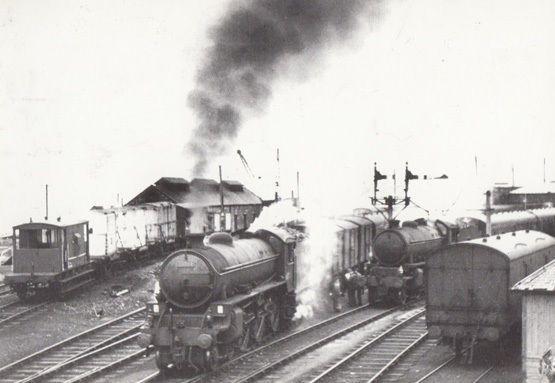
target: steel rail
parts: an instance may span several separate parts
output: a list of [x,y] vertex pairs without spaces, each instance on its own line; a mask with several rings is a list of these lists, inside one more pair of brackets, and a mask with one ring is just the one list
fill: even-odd
[[[46,306],[50,303],[49,301],[30,306],[14,313],[8,314],[8,316],[0,319],[0,326],[4,325],[29,313],[40,309]],[[6,307],[10,307],[22,302],[17,301],[0,307],[0,309],[5,309]],[[0,311],[0,317],[2,314]]]
[[[215,372],[219,372],[220,369],[232,366],[233,364],[267,349],[281,344],[282,343],[295,338],[301,335],[307,334],[345,318],[353,314],[364,310],[370,308],[369,303],[360,307],[352,309],[302,329],[290,333],[252,350],[238,356],[222,364]],[[137,383],[146,383],[154,381],[157,378],[161,376],[160,371],[156,371],[136,382]],[[187,383],[197,383],[210,376],[210,373],[204,373],[185,381]],[[385,316],[396,311],[400,307],[395,307],[376,315],[381,315]],[[375,316],[373,320],[380,319]]]
[[456,360],[458,358],[455,356],[453,356],[431,371],[422,377],[417,381],[414,383],[421,383],[423,382],[433,375],[438,371],[442,369]]
[[[457,360],[457,355],[454,355],[432,370],[415,382],[416,383],[421,383],[427,380],[428,379],[440,370],[444,368]],[[480,380],[491,371],[494,367],[495,366],[491,366],[482,374],[475,380],[474,379],[473,383],[476,383]],[[468,346],[462,350],[462,353],[466,352],[467,350],[471,348],[471,346]]]
[[[93,335],[98,332],[120,323],[141,313],[145,312],[146,308],[142,308],[133,311],[89,329],[63,340],[7,365],[0,368],[0,378],[8,371],[12,370],[17,367],[21,367],[21,365],[29,363],[38,358],[46,356],[55,350],[62,350],[64,347],[82,339],[90,335]],[[105,345],[107,338],[86,349],[89,353],[92,348],[98,348],[100,344]],[[66,362],[76,357],[83,355],[83,349],[65,360]],[[109,339],[119,335],[119,334],[109,337]],[[132,327],[138,327],[136,325]]]
[[[44,381],[44,379],[56,379],[56,373],[61,373],[68,375],[67,369],[75,366],[82,362],[86,363],[88,362],[95,361],[95,357],[101,357],[103,352],[113,350],[125,345],[134,343],[139,334],[135,333],[124,338],[87,353],[85,353],[80,356],[61,363],[24,380],[18,383],[29,383],[39,381]],[[147,349],[142,348],[127,354],[123,357],[111,362],[106,363],[105,365],[96,367],[87,371],[81,372],[77,375],[64,381],[67,383],[81,381],[92,377],[108,370],[128,361],[141,356],[146,353]]]
[[418,338],[398,354],[389,362],[372,378],[367,383],[372,383],[377,381],[381,377],[392,367],[401,359],[404,357],[427,338],[429,332],[425,332]]
[[[360,354],[388,337],[400,329],[406,326],[414,320],[425,314],[425,310],[421,310],[400,322],[358,348],[346,356],[310,381],[310,383],[315,383],[324,379]],[[421,335],[413,342],[399,353],[389,362],[375,375],[368,382],[373,382],[410,350],[427,337],[427,331]]]
[[[272,341],[254,349],[239,355],[236,357],[226,362],[219,367],[221,369],[230,366],[234,363],[267,349],[275,346],[301,335],[307,334],[320,328],[329,325],[354,314],[370,308],[369,304],[364,305],[336,315],[315,324],[280,337]],[[145,383],[150,382],[154,379],[159,376],[159,372],[155,372],[136,383]],[[206,377],[206,374],[202,374],[187,381],[187,383],[192,383],[197,382]],[[393,308],[387,311],[393,311],[397,308]]]
[[[28,383],[36,381],[38,379],[43,379],[62,369],[69,367],[85,359],[107,350],[109,350],[122,344],[137,339],[138,333],[128,335],[130,332],[138,330],[140,326],[137,326],[121,332],[114,336],[100,342],[86,349],[81,351],[65,360],[38,372],[18,382],[19,383]],[[117,339],[122,337],[122,336],[126,336],[124,339]]]
[[487,369],[473,381],[473,383],[477,383],[478,382],[484,377],[491,371],[492,371],[495,366],[491,366]]
[[391,314],[393,312],[397,311],[397,307],[375,315],[369,318],[365,319],[345,328],[335,332],[310,344],[307,345],[296,351],[267,364],[244,377],[238,379],[234,383],[245,383],[262,376],[283,364],[299,357],[319,347],[355,330],[368,324],[376,321]]
[[12,293],[11,287],[10,287],[6,284],[0,284],[0,296],[6,295]]

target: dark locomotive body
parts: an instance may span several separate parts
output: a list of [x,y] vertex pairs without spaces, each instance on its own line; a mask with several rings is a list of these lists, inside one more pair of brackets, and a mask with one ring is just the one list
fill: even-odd
[[521,321],[521,303],[519,294],[511,293],[510,289],[515,283],[555,258],[555,238],[543,233],[525,230],[452,244],[432,254],[427,260],[426,275],[427,322],[430,335],[441,338],[454,346],[459,352],[467,346],[479,341],[497,342]]
[[[396,303],[404,303],[408,296],[422,294],[424,286],[423,269],[428,255],[450,244],[486,236],[486,218],[480,217],[462,217],[457,219],[452,223],[440,220],[430,221],[422,219],[404,222],[401,227],[396,226],[394,221],[391,228],[380,233],[374,238],[373,251],[373,264],[369,269],[367,282],[370,302],[387,299]],[[545,232],[551,235],[555,235],[555,209],[551,208],[493,214],[491,218],[491,231],[493,235],[519,230],[536,230]]]
[[157,295],[157,301],[147,304],[149,318],[141,336],[141,345],[155,345],[157,366],[163,371],[170,367],[194,372],[209,370],[236,351],[248,349],[252,344],[260,342],[267,335],[288,327],[295,312],[296,261],[295,256],[296,237],[287,231],[275,228],[266,230],[260,230],[253,234],[246,233],[241,239],[234,239],[227,233],[214,233],[206,239],[204,247],[177,251],[168,256],[161,266],[159,274],[160,291]]

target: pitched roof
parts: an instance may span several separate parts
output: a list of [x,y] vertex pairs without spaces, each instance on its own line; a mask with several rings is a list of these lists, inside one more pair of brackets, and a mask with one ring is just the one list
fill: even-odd
[[[130,201],[129,200],[128,205],[133,205],[137,203],[154,202],[157,200],[167,200],[175,203],[184,208],[190,208],[208,206],[220,206],[220,184],[214,180],[197,178],[188,182],[181,178],[162,177],[155,184],[148,187]],[[260,198],[237,181],[222,181],[223,191],[225,205],[259,205],[263,202]],[[180,182],[175,182],[176,178]]]
[[515,284],[511,289],[515,291],[529,292],[534,291],[534,292],[555,293],[555,260],[554,260],[544,266]]

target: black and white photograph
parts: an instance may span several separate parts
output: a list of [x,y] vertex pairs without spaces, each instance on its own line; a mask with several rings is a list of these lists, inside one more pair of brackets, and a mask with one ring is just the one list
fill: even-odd
[[0,383],[248,383],[555,383],[555,2],[551,0],[203,0],[0,0]]

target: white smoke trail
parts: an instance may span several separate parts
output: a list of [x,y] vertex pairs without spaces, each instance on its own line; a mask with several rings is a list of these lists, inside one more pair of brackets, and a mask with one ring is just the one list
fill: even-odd
[[307,230],[307,237],[298,248],[297,255],[297,284],[296,291],[297,307],[294,319],[311,318],[316,310],[321,309],[329,304],[328,290],[332,277],[333,256],[338,247],[337,229],[332,220],[321,217],[308,215],[304,218]]
[[294,319],[311,318],[315,312],[329,305],[328,288],[331,281],[332,263],[334,253],[337,249],[338,244],[337,233],[338,228],[331,219],[324,217],[320,214],[315,214],[311,211],[301,210],[294,206],[291,200],[283,200],[264,208],[259,217],[249,226],[249,231],[254,232],[259,229],[271,226],[281,226],[295,224],[303,226],[305,230],[304,240],[298,243],[296,248],[297,262],[297,284],[296,288],[297,306]]

